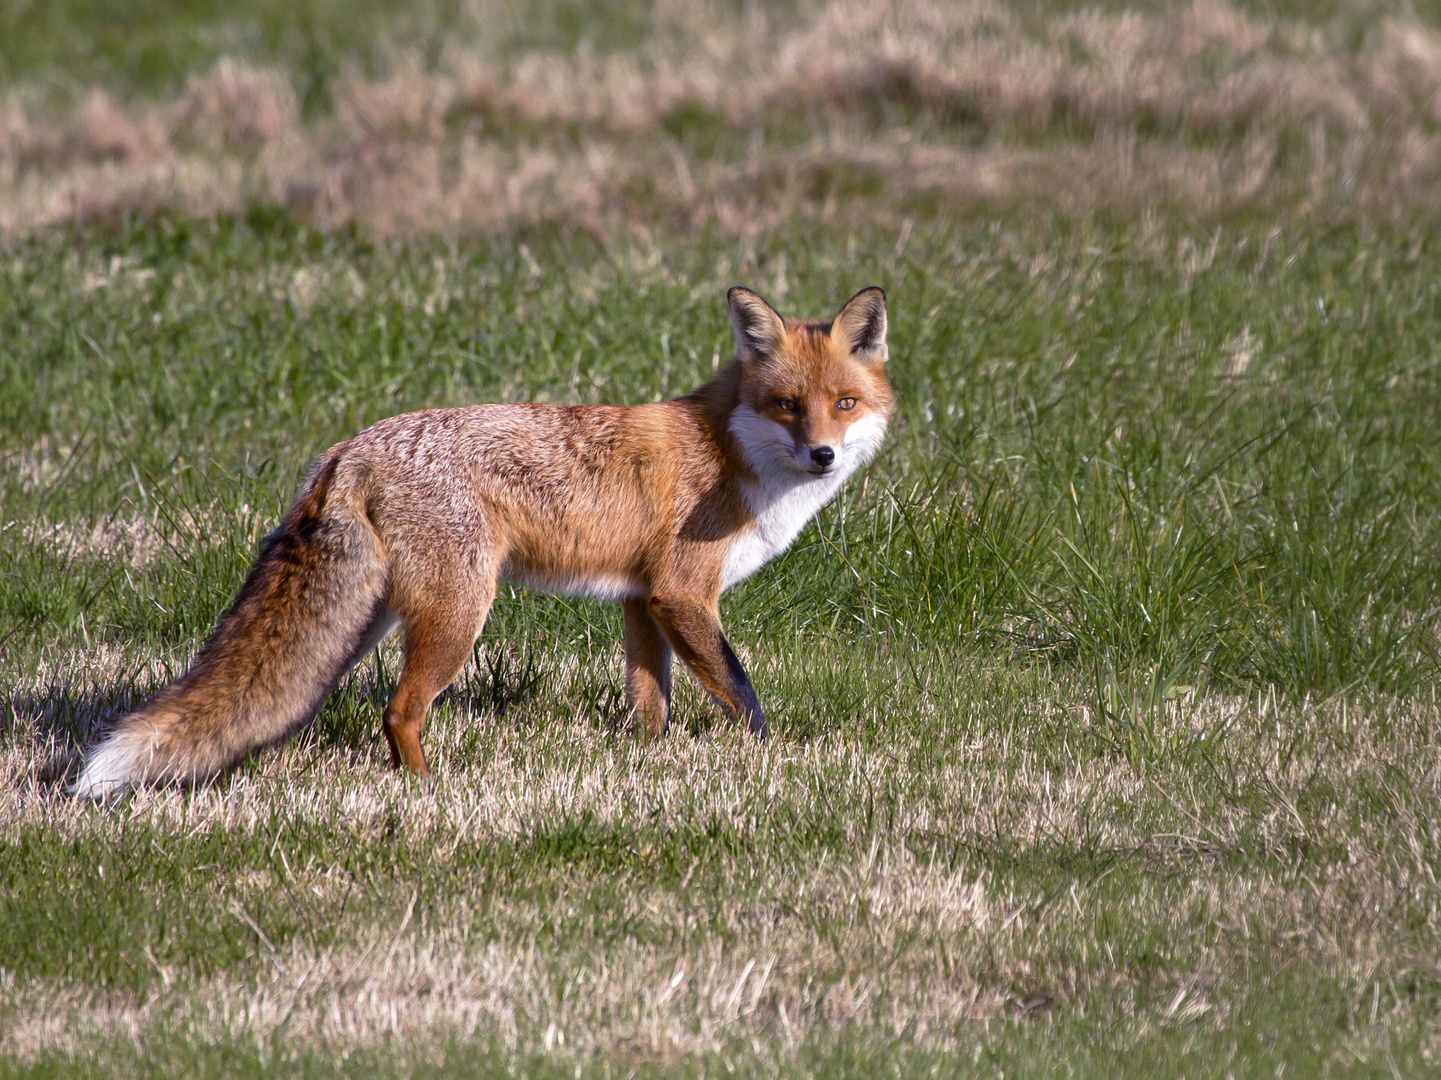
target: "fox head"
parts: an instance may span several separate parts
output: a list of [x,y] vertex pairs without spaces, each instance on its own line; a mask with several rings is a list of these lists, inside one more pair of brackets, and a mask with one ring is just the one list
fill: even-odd
[[885,293],[874,285],[854,295],[831,321],[783,319],[759,294],[736,286],[727,292],[731,321],[736,340],[740,400],[730,423],[751,467],[768,479],[843,478],[870,460],[880,445],[894,400],[883,370],[888,357]]

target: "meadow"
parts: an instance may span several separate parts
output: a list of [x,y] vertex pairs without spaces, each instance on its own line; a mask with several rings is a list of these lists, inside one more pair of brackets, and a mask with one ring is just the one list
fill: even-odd
[[[354,16],[322,3],[213,10],[177,0],[164,19],[109,32],[105,5],[15,6],[0,18],[6,125],[0,134],[0,1055],[0,1076],[145,1075],[1389,1076],[1434,1073],[1441,1053],[1441,497],[1441,266],[1429,175],[1441,38],[1416,8],[769,5],[380,4]],[[725,596],[721,613],[772,722],[764,747],[732,730],[681,675],[675,724],[658,745],[638,741],[624,712],[618,608],[504,590],[464,676],[438,704],[425,734],[433,784],[391,774],[377,717],[399,670],[393,641],[346,680],[303,734],[203,789],[141,791],[105,808],[64,799],[38,773],[184,668],[317,453],[372,421],[408,409],[490,400],[641,402],[688,392],[730,357],[724,288],[751,285],[787,313],[827,315],[863,284],[887,289],[898,413],[883,453],[777,562]],[[890,25],[870,53],[846,34]]]

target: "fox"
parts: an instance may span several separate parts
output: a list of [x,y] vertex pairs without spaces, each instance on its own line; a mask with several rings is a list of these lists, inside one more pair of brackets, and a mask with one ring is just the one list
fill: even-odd
[[677,656],[728,718],[764,741],[770,731],[752,683],[722,629],[720,595],[784,551],[847,480],[875,457],[895,403],[885,372],[888,359],[886,293],[874,285],[852,296],[830,321],[785,318],[757,293],[737,285],[726,294],[736,354],[710,382],[678,399],[633,405],[483,404],[410,412],[381,421],[322,453],[278,527],[266,537],[240,591],[184,674],[120,720],[81,757],[70,795],[96,799],[158,783],[200,784],[227,772],[254,751],[283,742],[309,722],[341,678],[397,628],[403,629],[401,672],[381,722],[393,768],[430,776],[420,734],[432,702],[462,672],[502,583],[620,603],[623,611],[626,700],[641,735],[659,739],[669,728],[672,664]]

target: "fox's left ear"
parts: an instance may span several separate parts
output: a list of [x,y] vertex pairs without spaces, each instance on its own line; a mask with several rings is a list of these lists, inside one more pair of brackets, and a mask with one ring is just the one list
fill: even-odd
[[886,296],[881,288],[873,286],[862,290],[847,302],[833,321],[832,337],[847,344],[853,356],[864,363],[884,363],[888,358]]
[[766,361],[773,359],[785,340],[785,328],[783,319],[765,300],[751,290],[736,286],[728,290],[727,297],[731,320],[737,346],[737,355],[743,361],[754,356]]

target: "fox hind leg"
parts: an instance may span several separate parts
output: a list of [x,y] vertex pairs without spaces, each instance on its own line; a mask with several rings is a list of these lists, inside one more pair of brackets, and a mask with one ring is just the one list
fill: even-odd
[[421,728],[434,698],[458,677],[485,622],[496,591],[495,577],[460,579],[459,575],[431,596],[398,606],[404,628],[403,663],[397,689],[384,713],[383,728],[390,749],[392,765],[422,776],[430,775],[420,741]]

